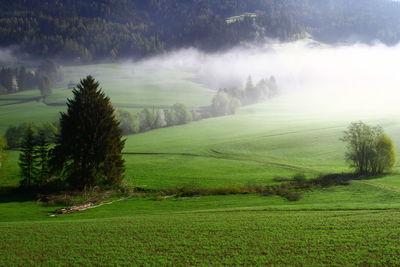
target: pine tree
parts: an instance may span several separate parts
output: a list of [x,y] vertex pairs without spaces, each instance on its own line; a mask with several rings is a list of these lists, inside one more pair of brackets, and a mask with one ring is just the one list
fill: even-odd
[[83,189],[88,187],[101,186],[111,186],[121,184],[123,179],[124,163],[121,153],[124,145],[124,140],[122,140],[122,131],[116,118],[114,109],[109,99],[99,88],[99,83],[95,81],[93,77],[88,76],[73,90],[74,98],[67,101],[68,108],[67,112],[61,114],[60,123],[60,135],[54,150],[53,162],[53,166],[63,171],[70,186],[74,189]]
[[36,162],[37,170],[37,179],[36,179],[39,185],[42,185],[47,183],[50,176],[49,159],[49,142],[45,132],[43,130],[39,135],[37,142],[37,146],[35,150],[37,159],[37,164]]
[[28,187],[32,186],[36,184],[36,179],[38,170],[37,167],[37,156],[35,147],[36,143],[34,133],[32,126],[28,126],[23,142],[21,146],[21,153],[19,159],[19,164],[21,171],[21,175],[23,179],[21,182],[21,186]]

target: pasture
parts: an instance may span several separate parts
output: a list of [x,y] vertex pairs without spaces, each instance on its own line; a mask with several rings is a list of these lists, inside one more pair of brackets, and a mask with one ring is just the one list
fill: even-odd
[[[69,215],[51,216],[58,207],[47,207],[21,195],[1,195],[0,200],[0,266],[33,266],[39,264],[47,266],[102,265],[175,265],[179,266],[198,265],[202,266],[219,265],[342,265],[350,263],[356,265],[397,265],[400,254],[398,222],[400,218],[400,176],[397,165],[393,173],[385,176],[351,181],[350,185],[311,189],[298,201],[289,201],[281,197],[250,194],[157,199],[151,197],[126,199],[110,204]],[[127,137],[124,153],[126,164],[126,186],[150,189],[161,189],[174,186],[193,185],[206,188],[243,186],[247,184],[276,184],[275,177],[290,177],[302,172],[310,179],[322,173],[338,173],[351,171],[344,160],[345,146],[339,139],[350,122],[360,120],[373,124],[379,124],[400,145],[400,122],[395,113],[356,112],[352,113],[315,110],[294,105],[292,96],[283,95],[261,104],[241,108],[236,115],[203,120],[185,125],[160,129]],[[98,65],[66,68],[64,86],[71,80],[75,81],[87,74],[92,74],[98,79],[116,107],[133,112],[144,106],[170,106],[177,102],[196,107],[208,105],[215,92],[194,81],[196,75],[189,73],[126,68],[118,65]],[[30,121],[37,122],[56,121],[59,112],[65,110],[65,106],[49,105],[39,102],[19,102],[39,96],[39,92],[31,91],[0,97],[0,133],[4,135],[7,125]],[[18,185],[18,151],[9,151],[7,160],[0,170],[0,187],[12,187]],[[57,88],[47,103],[59,104],[72,94],[66,88]]]

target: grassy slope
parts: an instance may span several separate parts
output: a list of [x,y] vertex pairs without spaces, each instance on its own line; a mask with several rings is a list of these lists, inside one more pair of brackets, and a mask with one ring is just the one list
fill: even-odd
[[[0,248],[0,261],[8,266],[44,264],[48,265],[97,264],[202,265],[241,264],[344,264],[350,262],[357,264],[396,264],[399,254],[397,222],[399,218],[400,192],[378,184],[400,187],[398,174],[365,181],[376,184],[367,184],[356,180],[349,186],[341,186],[307,192],[299,202],[290,202],[279,197],[263,197],[255,195],[215,196],[174,200],[156,201],[149,199],[130,199],[72,215],[49,218],[49,214],[56,207],[42,207],[28,199],[4,196],[0,198],[0,235],[8,241]],[[127,154],[127,184],[155,188],[192,183],[209,187],[242,185],[249,182],[268,184],[276,176],[289,176],[303,171],[311,177],[320,172],[337,172],[348,171],[343,159],[344,147],[338,139],[350,121],[361,119],[374,123],[379,122],[399,143],[399,122],[391,116],[381,117],[359,114],[353,117],[323,114],[286,108],[286,98],[279,98],[267,103],[242,109],[238,115],[195,122],[188,125],[152,131],[144,134],[128,136],[125,153],[154,153],[150,155]],[[8,124],[26,121],[51,121],[62,108],[45,106],[41,103],[27,103],[0,107],[0,129],[3,133]],[[1,171],[0,185],[16,185],[18,175],[18,152],[10,152],[7,164]],[[113,84],[116,91],[110,93],[115,104],[147,104],[144,98],[135,98],[135,94],[144,95],[135,89],[130,98],[123,97],[129,87],[127,78],[123,84]],[[96,75],[94,68],[72,68],[67,76],[74,80],[86,71]],[[100,66],[100,72],[116,73],[115,79],[124,79],[124,74],[113,65]],[[201,105],[209,93],[206,89],[201,97],[190,98],[185,94],[182,102]],[[61,102],[70,92],[59,88],[49,101]],[[153,90],[150,85],[145,97],[150,101],[159,89]],[[161,105],[180,102],[168,97],[156,104]],[[7,98],[34,97],[31,91]],[[182,79],[187,74],[177,74],[176,79],[186,84],[191,82]],[[138,79],[134,86],[144,87]],[[191,88],[198,91],[198,84]]]
[[[209,104],[214,93],[213,91],[190,80],[196,77],[190,73],[184,72],[163,70],[148,68],[137,68],[133,65],[102,64],[98,65],[65,68],[65,80],[63,84],[65,88],[69,80],[78,81],[83,77],[90,74],[97,78],[105,92],[109,95],[116,106],[121,105],[145,105],[154,106],[165,105],[170,106],[176,103],[183,103],[189,106],[203,106]],[[54,98],[50,100],[54,102],[59,102],[63,100],[62,95],[54,96]]]
[[[213,91],[197,83],[190,80],[196,77],[191,73],[175,71],[157,70],[146,68],[137,69],[130,65],[101,64],[103,65],[98,65],[71,67],[64,67],[64,80],[61,84],[61,88],[54,89],[52,94],[47,100],[48,103],[55,104],[53,103],[62,104],[72,95],[71,90],[65,89],[70,80],[77,82],[85,76],[90,74],[97,78],[107,95],[109,95],[114,105],[120,108],[127,108],[128,111],[135,112],[140,108],[145,106],[154,107],[159,107],[171,106],[176,103],[183,103],[192,107],[204,106],[209,104],[214,93]],[[10,124],[17,124],[30,121],[35,122],[39,122],[48,121],[52,122],[56,120],[59,112],[66,109],[63,107],[49,107],[41,103],[33,102],[11,105],[3,105],[39,97],[40,95],[39,90],[34,90],[5,96],[0,96],[0,134],[4,133]]]

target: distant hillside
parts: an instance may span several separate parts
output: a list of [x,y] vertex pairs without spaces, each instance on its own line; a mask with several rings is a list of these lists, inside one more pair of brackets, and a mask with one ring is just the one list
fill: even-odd
[[89,62],[106,59],[117,59],[127,57],[140,58],[176,48],[192,46],[207,51],[215,51],[231,47],[244,42],[258,42],[271,38],[288,41],[310,34],[316,39],[328,43],[361,41],[366,43],[378,40],[391,45],[400,41],[400,3],[389,0],[254,0],[145,0],[51,0],[0,0],[0,47],[17,47],[20,53],[40,58],[50,57],[73,62]]

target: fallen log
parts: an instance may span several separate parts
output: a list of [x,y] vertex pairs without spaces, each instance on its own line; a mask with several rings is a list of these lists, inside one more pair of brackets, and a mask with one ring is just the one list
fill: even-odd
[[95,205],[94,204],[90,202],[85,204],[69,207],[63,208],[56,210],[56,213],[59,214],[71,214],[77,212],[86,210],[91,208]]

